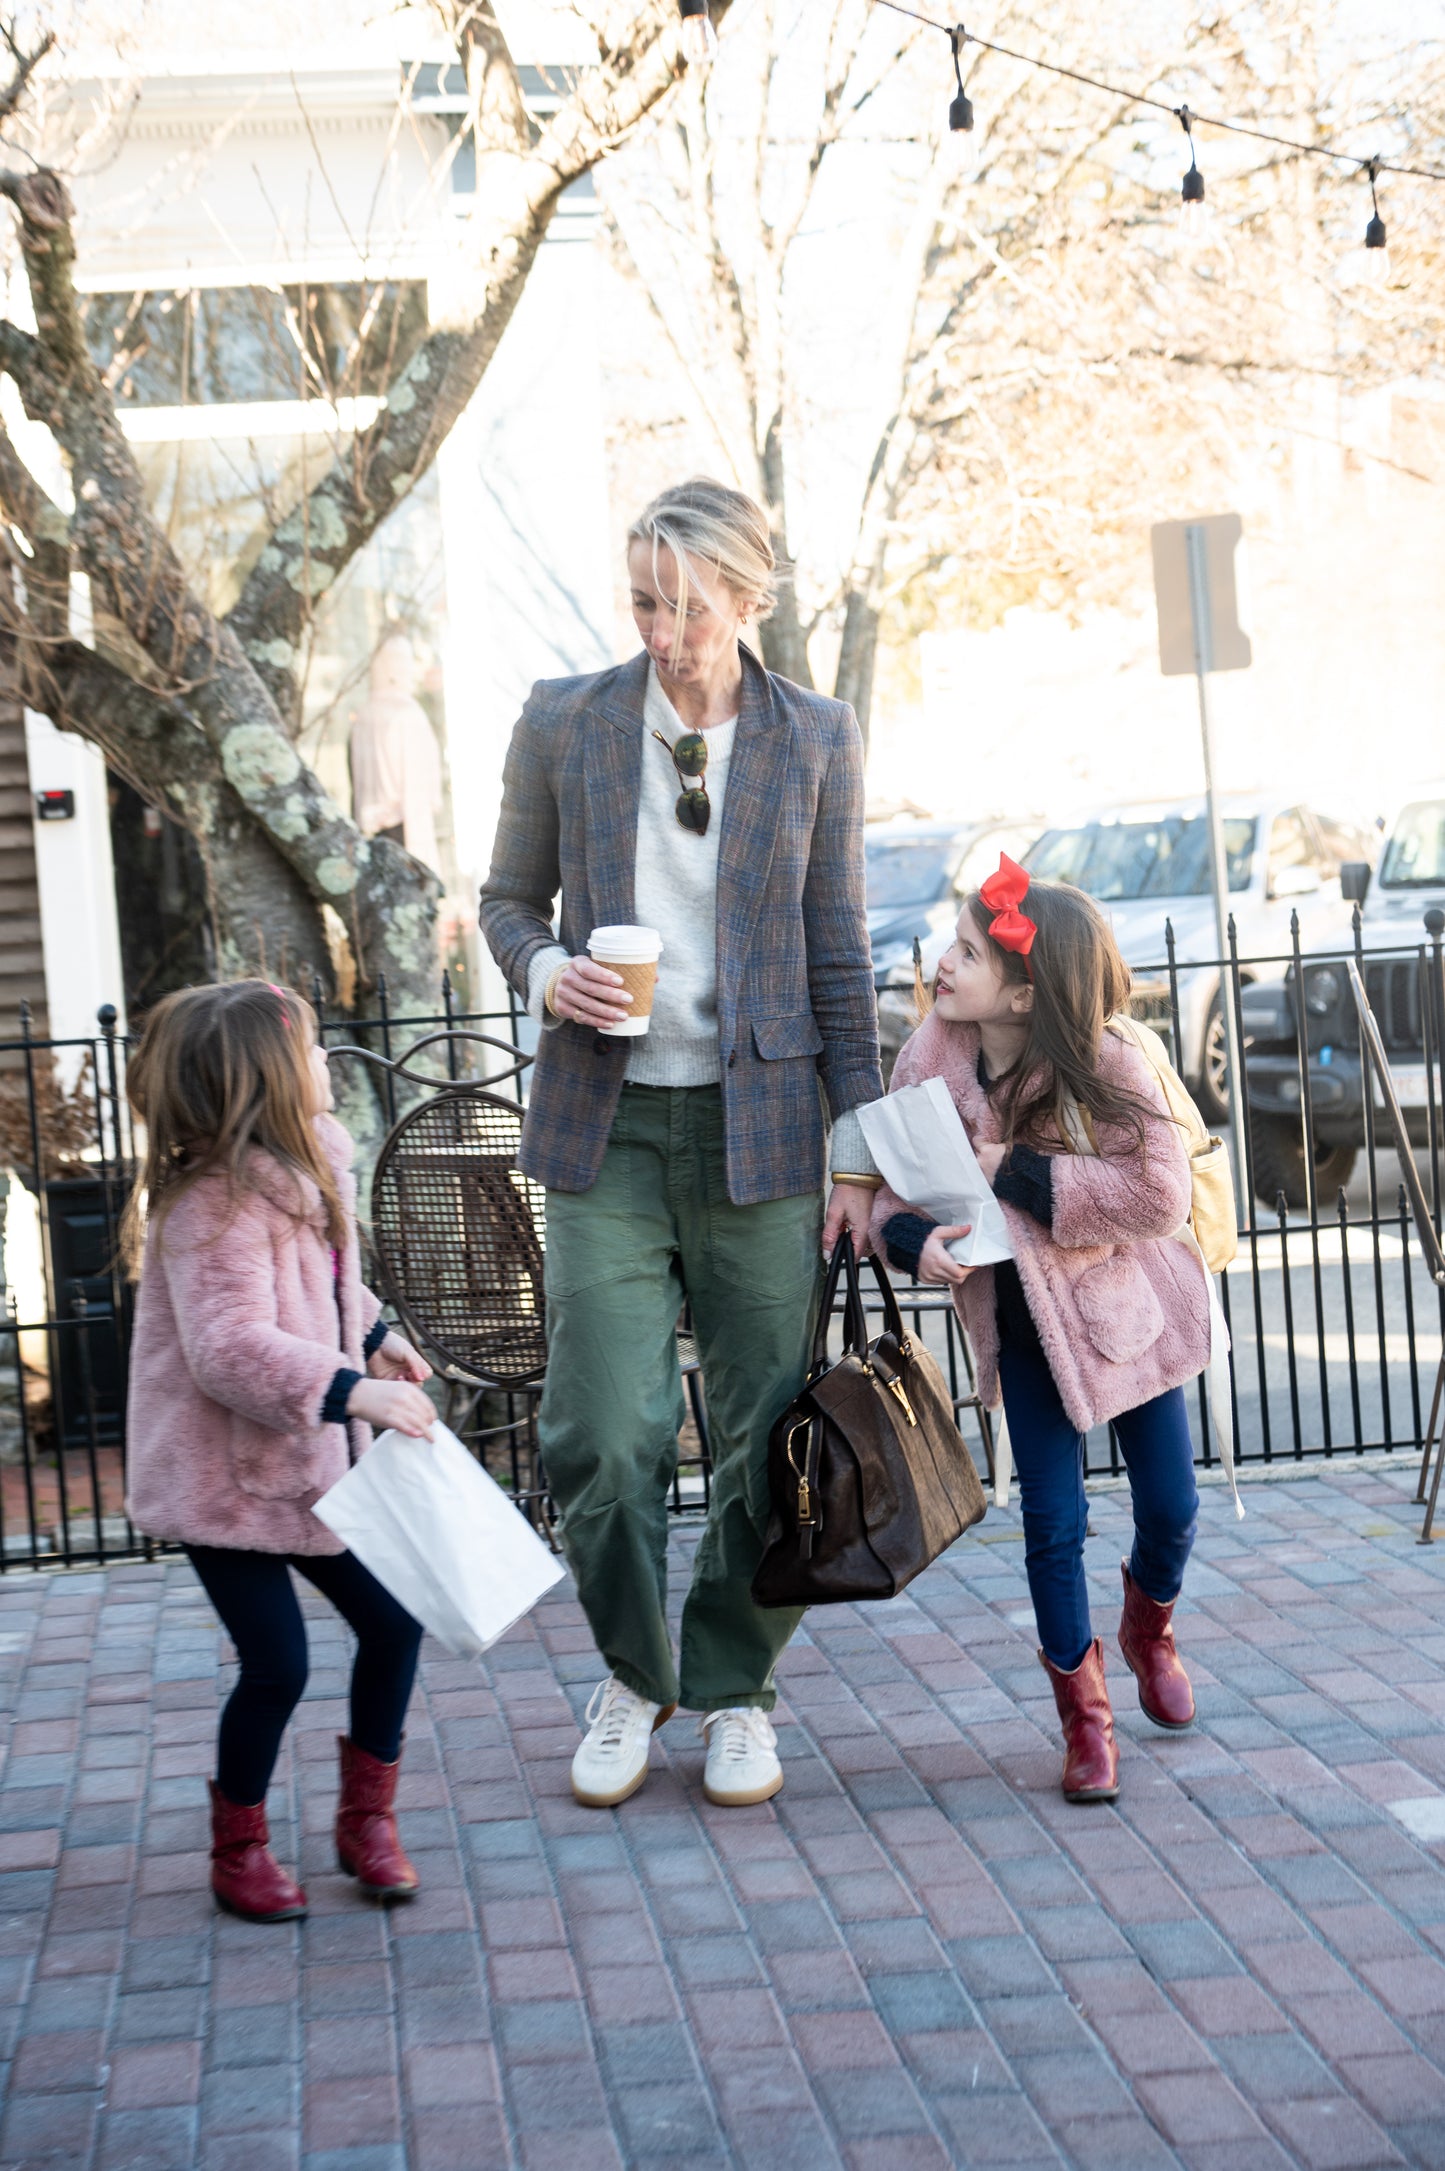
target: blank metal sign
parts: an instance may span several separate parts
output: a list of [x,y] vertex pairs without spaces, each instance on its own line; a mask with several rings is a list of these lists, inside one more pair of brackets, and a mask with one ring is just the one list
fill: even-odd
[[1235,553],[1243,532],[1240,514],[1229,512],[1188,521],[1178,520],[1154,524],[1151,533],[1161,672],[1164,676],[1194,674],[1199,667],[1192,612],[1188,533],[1191,528],[1200,531],[1203,539],[1208,623],[1201,646],[1204,669],[1218,671],[1248,668],[1253,660],[1250,640],[1239,624]]

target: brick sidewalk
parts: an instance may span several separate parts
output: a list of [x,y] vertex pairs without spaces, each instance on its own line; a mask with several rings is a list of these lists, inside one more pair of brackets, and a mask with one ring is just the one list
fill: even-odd
[[[660,1737],[647,1790],[617,1814],[579,1810],[566,1784],[578,1712],[598,1672],[576,1604],[559,1597],[477,1666],[430,1653],[412,1718],[402,1799],[425,1896],[387,1917],[356,1901],[326,1842],[347,1650],[336,1617],[312,1603],[313,1681],[272,1797],[282,1860],[300,1859],[314,1910],[305,1925],[265,1930],[214,1916],[204,1889],[204,1786],[225,1667],[219,1631],[187,1568],[173,1564],[0,1583],[8,1746],[0,1795],[0,1978],[9,2064],[0,2165],[249,2171],[582,2171],[622,2163],[906,2171],[914,2165],[1345,2167],[1445,2164],[1445,1552],[1416,1550],[1407,1470],[1345,1466],[1302,1482],[1250,1485],[1244,1525],[1210,1489],[1180,1628],[1202,1709],[1194,1734],[1154,1732],[1112,1664],[1124,1756],[1118,1808],[1064,1805],[1052,1705],[1033,1652],[1016,1514],[998,1514],[894,1605],[815,1612],[781,1668],[785,1793],[760,1810],[719,1812],[702,1801],[698,1731],[682,1717]],[[1097,1494],[1089,1564],[1106,1637],[1116,1625],[1125,1500]]]

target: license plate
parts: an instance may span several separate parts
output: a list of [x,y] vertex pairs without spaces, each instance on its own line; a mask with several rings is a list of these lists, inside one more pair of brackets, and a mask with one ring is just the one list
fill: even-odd
[[[1425,1065],[1391,1065],[1391,1076],[1400,1109],[1427,1107],[1429,1098],[1427,1070]],[[1371,1073],[1373,1079],[1376,1106],[1383,1108],[1384,1100],[1379,1080],[1372,1066]]]

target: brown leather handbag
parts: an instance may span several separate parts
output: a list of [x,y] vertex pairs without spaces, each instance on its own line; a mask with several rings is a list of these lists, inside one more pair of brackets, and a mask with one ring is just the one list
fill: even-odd
[[[762,1559],[752,1582],[752,1596],[762,1606],[802,1606],[893,1597],[986,1513],[986,1498],[975,1464],[958,1430],[952,1397],[937,1362],[905,1329],[891,1283],[877,1259],[871,1261],[883,1298],[884,1331],[870,1344],[852,1238],[844,1231],[830,1263],[808,1381],[771,1430],[769,1444],[770,1517]],[[841,1276],[845,1284],[844,1355],[830,1366],[826,1338]]]

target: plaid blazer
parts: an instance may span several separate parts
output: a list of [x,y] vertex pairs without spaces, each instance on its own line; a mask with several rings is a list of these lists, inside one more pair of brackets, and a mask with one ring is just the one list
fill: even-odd
[[[864,883],[862,747],[853,710],[769,673],[743,648],[743,681],[720,836],[717,899],[717,995],[730,1198],[742,1205],[812,1190],[823,1178],[825,1135],[820,1080],[833,1117],[882,1095]],[[595,926],[632,921],[647,662],[645,654],[599,674],[537,683],[512,734],[491,868],[480,893],[480,926],[509,983],[525,995],[530,960],[553,941],[553,901],[561,893],[560,941],[575,956]],[[631,1044],[569,1021],[541,1036],[519,1156],[525,1172],[547,1187],[579,1193],[594,1183],[609,1136]]]

